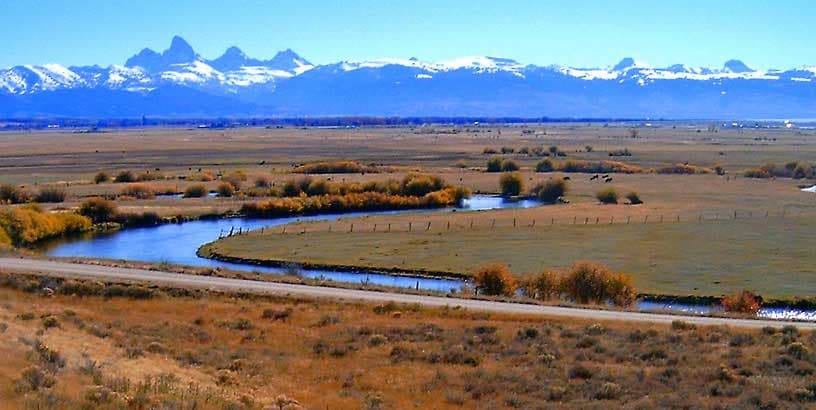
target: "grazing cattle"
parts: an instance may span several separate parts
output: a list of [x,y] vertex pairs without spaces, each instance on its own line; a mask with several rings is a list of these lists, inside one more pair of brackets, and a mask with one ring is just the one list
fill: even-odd
[[568,176],[565,176],[564,178],[563,176],[563,180],[568,181],[572,179]]
[[591,181],[595,180],[599,178],[599,176],[600,175],[596,174],[594,175],[590,178],[590,182]]
[[605,179],[608,178],[609,178],[609,174],[606,174],[601,177]]
[[603,181],[607,183],[612,182],[613,178],[609,177],[610,178],[607,178]]

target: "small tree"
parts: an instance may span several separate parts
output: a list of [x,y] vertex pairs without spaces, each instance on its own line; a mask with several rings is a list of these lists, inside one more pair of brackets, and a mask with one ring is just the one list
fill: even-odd
[[487,166],[487,172],[501,172],[502,166],[502,159],[497,157],[496,158],[492,158],[488,161]]
[[603,204],[618,204],[618,195],[617,191],[613,188],[607,188],[600,191],[596,194],[596,198]]
[[535,172],[552,172],[554,169],[554,165],[551,159],[544,159],[536,164]]
[[626,196],[627,199],[631,205],[635,205],[642,204],[643,202],[636,191],[630,191]]
[[490,263],[479,268],[475,273],[473,277],[473,281],[481,292],[486,295],[499,295],[512,296],[516,288],[516,282],[507,266],[500,263]]
[[95,197],[87,200],[81,204],[78,213],[89,218],[95,223],[107,222],[113,219],[117,212],[117,210],[115,202],[103,199],[104,198]]
[[502,196],[508,197],[513,196],[518,196],[522,192],[523,188],[523,182],[522,177],[519,173],[515,172],[508,173],[503,173],[500,178],[499,183],[500,183],[501,191]]
[[551,203],[555,202],[567,192],[567,182],[562,179],[554,179],[539,183],[531,190],[531,194],[535,195],[541,202],[547,203]]
[[513,160],[511,159],[507,159],[502,162],[501,169],[504,172],[511,172],[516,171],[520,169],[519,165]]

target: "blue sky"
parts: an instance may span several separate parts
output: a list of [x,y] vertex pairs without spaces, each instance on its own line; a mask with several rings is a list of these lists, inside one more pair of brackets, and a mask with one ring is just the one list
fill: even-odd
[[381,0],[333,1],[111,1],[4,1],[2,9],[0,67],[53,62],[71,65],[122,63],[145,46],[163,51],[174,34],[182,35],[205,59],[219,56],[228,46],[237,45],[252,57],[269,58],[277,51],[289,47],[313,62],[319,63],[387,57],[416,58],[435,61],[470,55],[509,57],[524,63],[584,66],[609,66],[628,55],[657,67],[675,63],[719,67],[726,59],[739,58],[756,68],[787,68],[816,63],[812,17],[816,14],[816,1],[697,0],[651,1],[466,1],[422,0],[398,2]]

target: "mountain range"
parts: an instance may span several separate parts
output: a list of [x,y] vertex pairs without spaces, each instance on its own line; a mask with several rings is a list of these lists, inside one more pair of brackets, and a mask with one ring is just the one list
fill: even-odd
[[231,47],[212,61],[201,56],[183,38],[175,36],[168,49],[160,52],[145,48],[121,65],[101,66],[22,65],[0,70],[0,118],[60,117],[93,118],[154,117],[214,117],[395,116],[465,116],[683,118],[710,119],[816,118],[816,65],[782,70],[755,70],[739,60],[729,60],[720,68],[690,67],[681,63],[658,69],[628,57],[607,68],[576,68],[557,65],[539,66],[496,57],[469,57],[441,62],[423,62],[414,58],[339,62],[317,66],[287,48],[268,60],[252,59],[237,47]]

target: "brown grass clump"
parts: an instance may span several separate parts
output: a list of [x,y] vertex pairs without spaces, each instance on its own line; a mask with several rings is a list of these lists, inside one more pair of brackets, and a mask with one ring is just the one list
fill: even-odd
[[483,266],[477,269],[473,276],[473,281],[479,291],[486,295],[495,295],[512,296],[517,286],[516,281],[509,269],[506,265],[499,263],[492,263]]
[[514,160],[510,159],[504,159],[506,160],[502,161],[501,167],[501,171],[504,172],[511,172],[518,171],[520,168],[518,164]]
[[154,189],[151,185],[147,184],[139,183],[133,183],[129,184],[120,190],[120,195],[125,197],[129,197],[137,199],[150,199],[155,198],[156,193]]
[[800,179],[807,178],[813,178],[816,173],[816,166],[812,166],[807,164],[796,161],[787,163],[783,168],[773,163],[768,163],[761,166],[744,171],[743,176],[750,178],[770,178],[774,177]]
[[375,166],[368,166],[355,161],[323,161],[319,162],[306,164],[296,167],[293,172],[308,174],[328,174],[359,173],[374,173],[378,172],[378,168]]
[[93,181],[95,184],[99,184],[109,182],[110,180],[110,175],[103,171],[101,171],[94,175]]
[[730,312],[754,315],[759,311],[762,303],[762,298],[755,294],[747,290],[744,290],[736,294],[724,296],[721,301],[721,304],[725,310],[725,311]]

